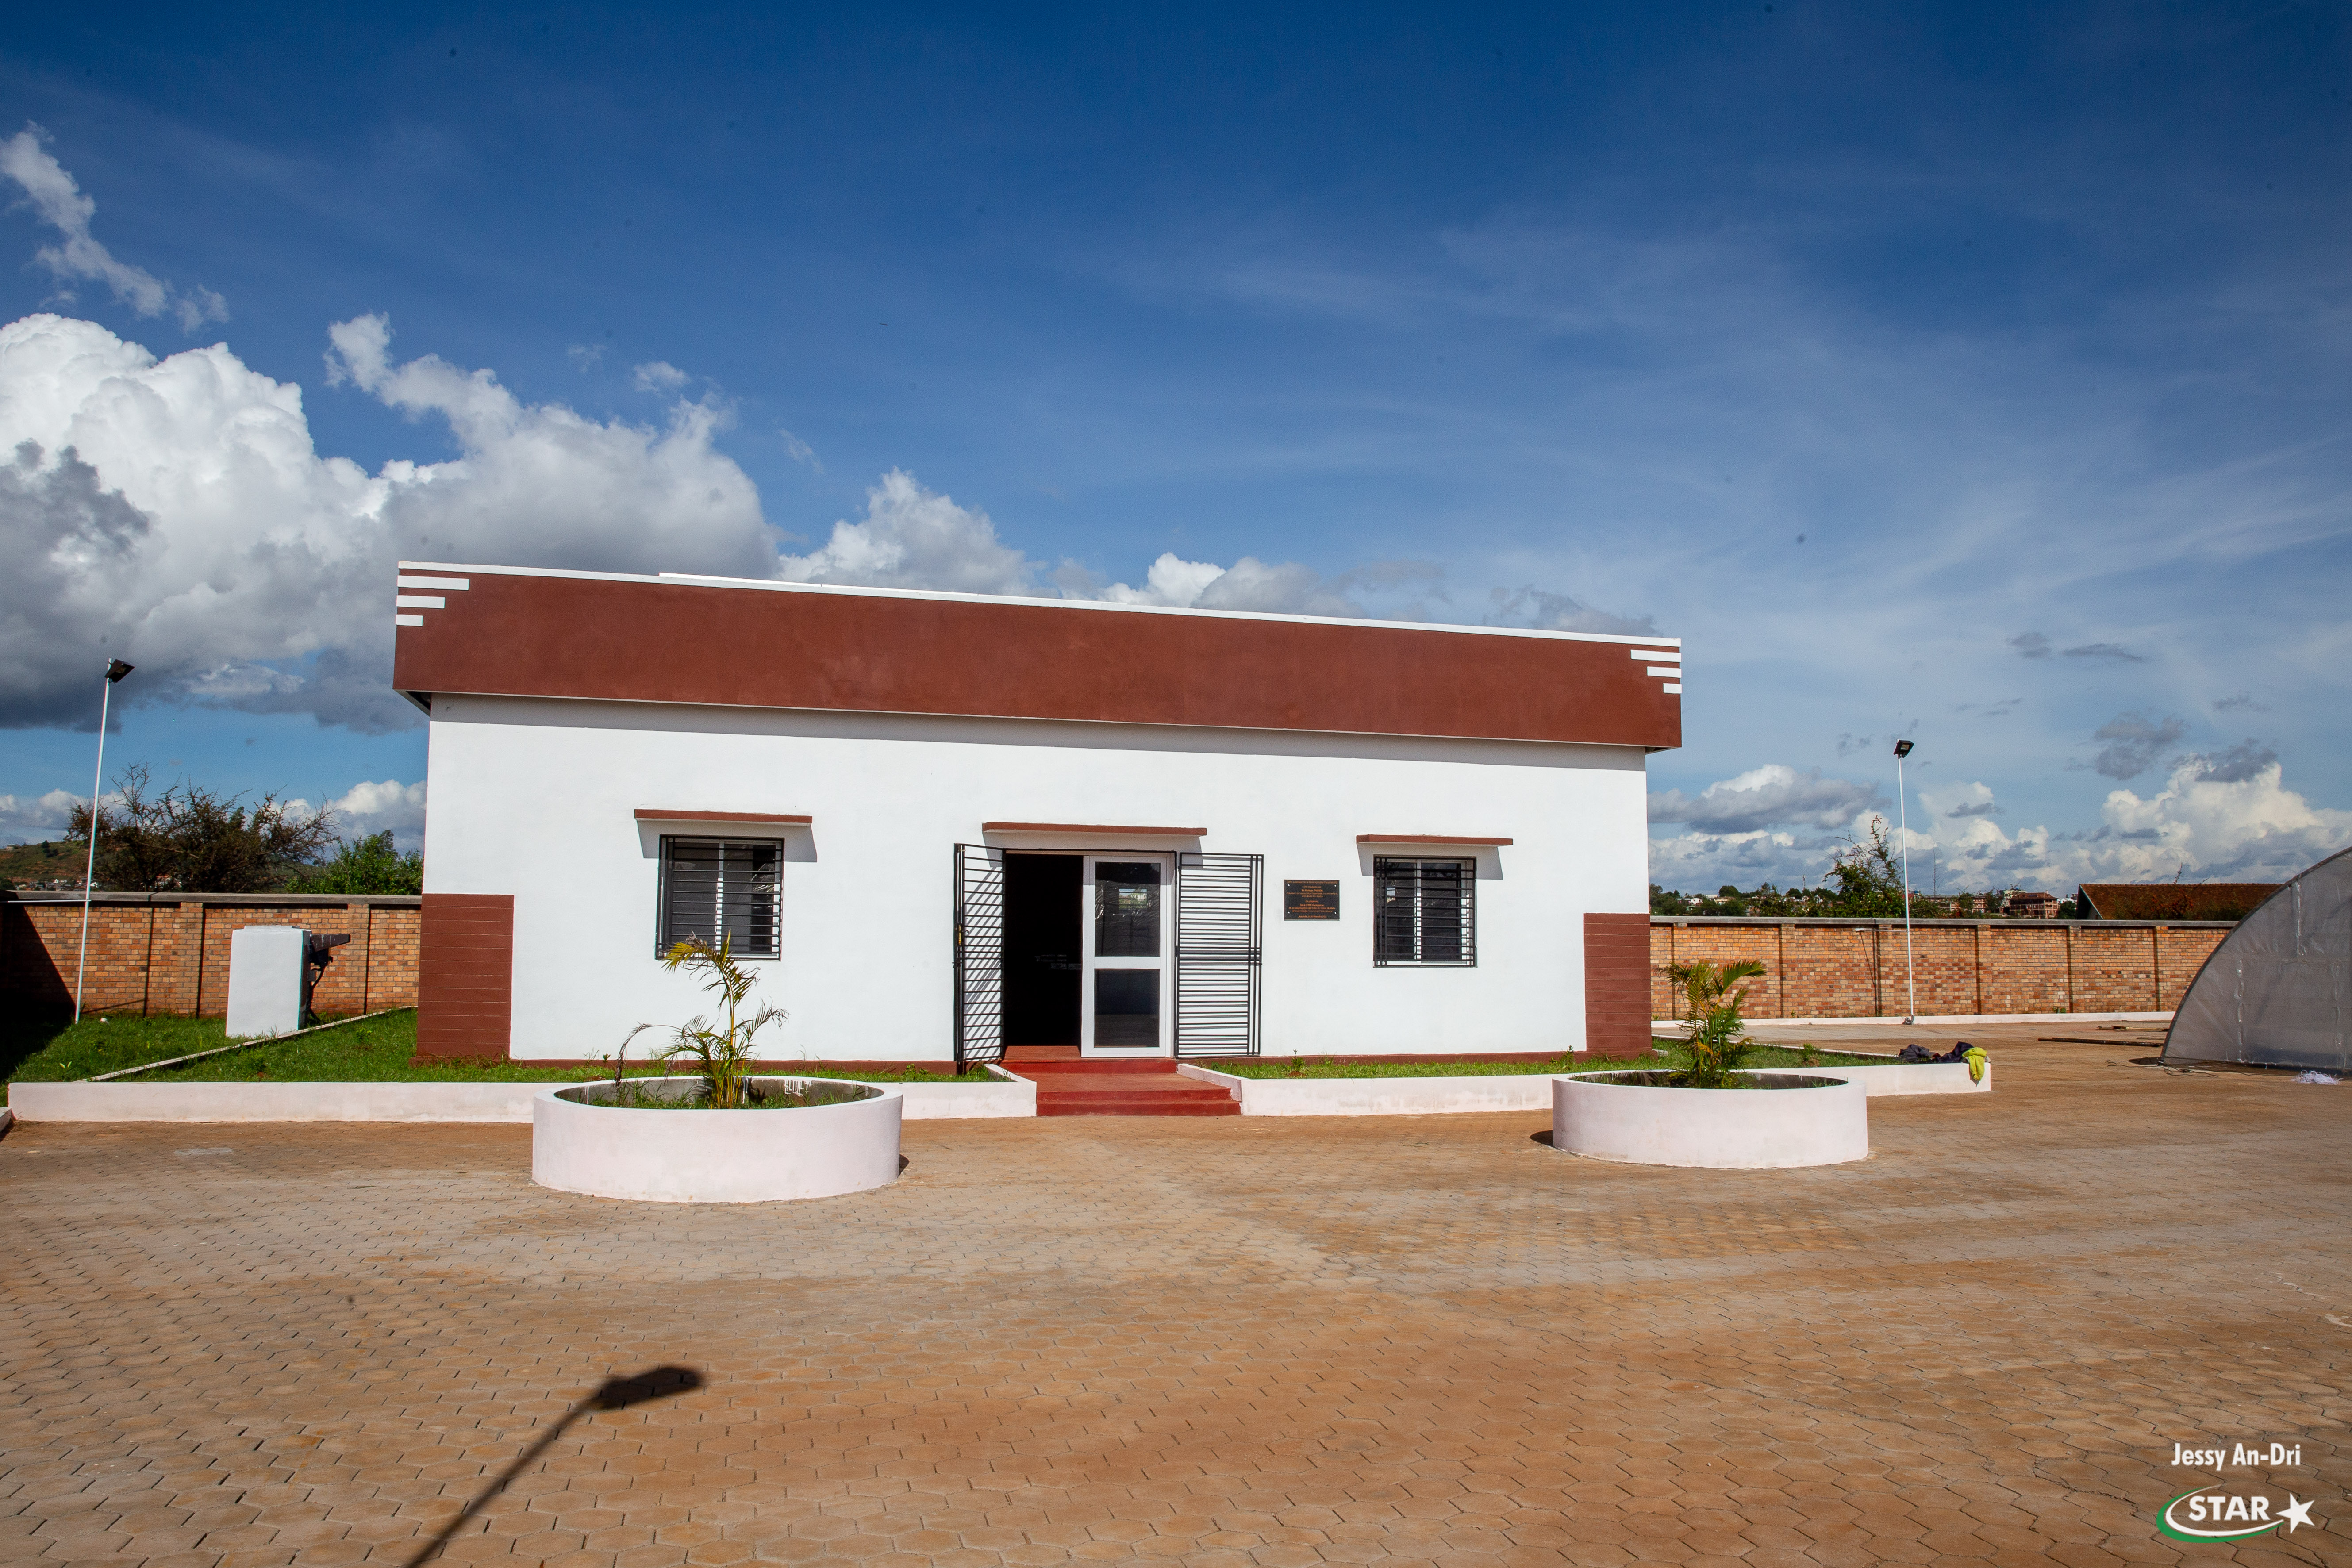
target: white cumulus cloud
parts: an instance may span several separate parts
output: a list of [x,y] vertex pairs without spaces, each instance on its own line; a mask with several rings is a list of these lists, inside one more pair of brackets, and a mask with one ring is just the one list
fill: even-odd
[[399,364],[390,358],[391,325],[382,315],[368,315],[330,329],[329,384],[346,381],[412,416],[445,419],[461,451],[455,460],[433,466],[395,460],[383,468],[383,530],[401,555],[455,551],[468,562],[646,573],[671,571],[745,576],[773,575],[773,544],[753,481],[714,445],[730,420],[724,408],[708,400],[675,402],[662,426],[592,419],[559,403],[525,404],[502,386],[489,369],[467,371],[430,354]]
[[1649,851],[1650,879],[1664,888],[1702,893],[1727,884],[1749,889],[1768,880],[1782,886],[1804,885],[1825,874],[1832,851],[1843,841],[1812,837],[1802,840],[1786,830],[1759,829],[1719,834],[1697,831],[1651,840]]
[[[1979,782],[1919,792],[1927,821],[1915,821],[1909,837],[1915,888],[1938,881],[1946,891],[2026,886],[2066,893],[2082,881],[2282,880],[2352,843],[2352,813],[2315,806],[2283,784],[2282,764],[2269,751],[2250,742],[2216,754],[2184,756],[2174,764],[2164,787],[2146,796],[2121,787],[2105,795],[2096,829],[2060,833],[2040,825],[2006,831],[1997,823],[1992,790]],[[1786,885],[1817,880],[1848,835],[1807,837],[1783,830],[1755,828],[1740,831],[1696,831],[1651,840],[1651,879],[1689,891],[1770,880]]]
[[29,122],[24,131],[0,143],[0,174],[18,184],[40,220],[61,235],[63,243],[37,249],[34,258],[61,281],[89,280],[105,283],[117,299],[143,317],[152,317],[171,309],[184,329],[192,331],[207,321],[226,320],[226,303],[218,294],[200,287],[180,291],[143,268],[119,259],[90,233],[97,205],[44,145],[47,132]]
[[1013,595],[1034,593],[1036,566],[1019,551],[1002,542],[987,513],[958,505],[949,496],[928,489],[908,472],[894,468],[868,490],[864,520],[836,521],[825,544],[804,555],[782,555],[777,574],[785,580],[820,584]]
[[1086,590],[1075,595],[1115,603],[1190,607],[1198,605],[1203,593],[1227,572],[1225,567],[1212,563],[1185,561],[1171,551],[1159,555],[1150,567],[1140,588],[1118,582],[1097,589],[1089,584],[1072,584]]
[[33,798],[0,794],[0,843],[40,842],[62,837],[67,830],[72,807],[84,798],[67,789],[57,788]]
[[2103,828],[2053,848],[2053,859],[2076,879],[2131,880],[2186,874],[2193,880],[2283,879],[2352,842],[2352,812],[2314,806],[2300,794],[2284,787],[2282,764],[2273,757],[2252,766],[2225,758],[2187,757],[2175,765],[2163,789],[2145,798],[2129,789],[2112,790],[2102,805]]
[[[392,831],[400,848],[417,848],[425,821],[426,786],[423,781],[409,784],[389,779],[378,782],[362,781],[328,803],[325,808],[333,812],[337,835],[347,839]],[[289,802],[289,808],[308,816],[315,810],[306,799]]]
[[[1052,574],[1057,590],[1066,597],[1112,603],[1361,618],[1385,613],[1409,618],[1431,618],[1430,600],[1443,601],[1441,568],[1415,561],[1378,561],[1328,577],[1299,563],[1270,563],[1245,554],[1228,566],[1186,559],[1168,551],[1155,560],[1139,587],[1121,581],[1105,584],[1077,563],[1066,562]],[[1368,607],[1365,600],[1375,595],[1386,601],[1380,609]]]
[[1365,613],[1348,593],[1346,581],[1328,581],[1311,568],[1297,563],[1271,564],[1246,554],[1229,566],[1185,560],[1170,551],[1156,559],[1139,587],[1121,582],[1098,586],[1083,570],[1066,566],[1056,577],[1066,596],[1106,602],[1180,607],[1353,616]]
[[1708,785],[1695,797],[1677,790],[1650,793],[1648,816],[1653,823],[1684,823],[1710,835],[1748,834],[1775,826],[1844,827],[1867,816],[1883,799],[1876,785],[1824,775],[1818,767],[1801,773],[1787,764],[1769,763]]
[[561,405],[523,403],[486,370],[467,371],[432,356],[395,363],[384,318],[362,317],[331,329],[331,375],[415,417],[446,421],[459,452],[445,463],[389,462],[375,473],[315,449],[299,387],[255,373],[222,344],[160,358],[92,322],[41,313],[0,327],[0,536],[9,570],[0,576],[0,726],[89,723],[88,677],[110,654],[141,666],[125,697],[207,701],[256,710],[302,711],[365,731],[406,726],[415,716],[388,689],[393,565],[402,556],[627,571],[772,576],[775,550],[751,480],[713,445],[725,413],[710,403],[678,401],[660,426],[587,418]]
[[1991,786],[1980,782],[1962,782],[1937,788],[1922,788],[1916,791],[1916,796],[1930,818],[1948,818],[1957,820],[2001,815]]

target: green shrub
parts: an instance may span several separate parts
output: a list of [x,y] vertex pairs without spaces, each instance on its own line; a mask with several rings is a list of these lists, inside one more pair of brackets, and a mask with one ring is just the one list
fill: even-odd
[[389,831],[340,842],[332,857],[294,873],[288,885],[289,891],[303,893],[371,894],[420,894],[422,884],[422,852],[398,853],[393,832]]

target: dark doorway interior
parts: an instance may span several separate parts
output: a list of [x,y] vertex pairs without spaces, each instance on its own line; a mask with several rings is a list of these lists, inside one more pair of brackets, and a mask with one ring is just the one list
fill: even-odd
[[1082,860],[1076,855],[1015,854],[1005,857],[1005,925],[1003,951],[1006,1046],[1076,1046],[1080,1043]]

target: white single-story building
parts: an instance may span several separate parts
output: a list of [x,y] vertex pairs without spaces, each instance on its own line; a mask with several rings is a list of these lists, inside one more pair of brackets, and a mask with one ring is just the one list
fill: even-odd
[[763,1060],[995,1060],[1010,1048],[1097,1058],[1647,1049],[1646,753],[1680,743],[1680,646],[1667,639],[716,579],[404,563],[398,577],[395,684],[430,717],[419,1048],[425,1057],[595,1060],[640,1022],[678,1023],[707,1007],[702,993],[658,962],[676,939],[728,936],[790,1018],[761,1037]]

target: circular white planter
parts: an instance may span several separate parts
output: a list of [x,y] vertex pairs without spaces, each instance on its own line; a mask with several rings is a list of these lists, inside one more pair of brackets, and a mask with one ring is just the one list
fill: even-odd
[[[812,1079],[761,1081],[834,1084],[880,1091],[871,1098],[833,1105],[789,1109],[715,1110],[619,1108],[564,1098],[564,1089],[551,1089],[533,1096],[532,1180],[558,1191],[651,1202],[748,1203],[830,1196],[887,1185],[898,1176],[903,1096],[897,1087]],[[634,1085],[691,1084],[698,1079],[634,1079]]]
[[1774,1072],[1764,1076],[1809,1079],[1808,1087],[1764,1090],[1715,1090],[1607,1082],[1608,1073],[1559,1077],[1553,1080],[1553,1147],[1562,1151],[1622,1163],[1732,1169],[1787,1168],[1845,1163],[1868,1156],[1867,1089],[1863,1083],[1812,1078],[1800,1072]]

